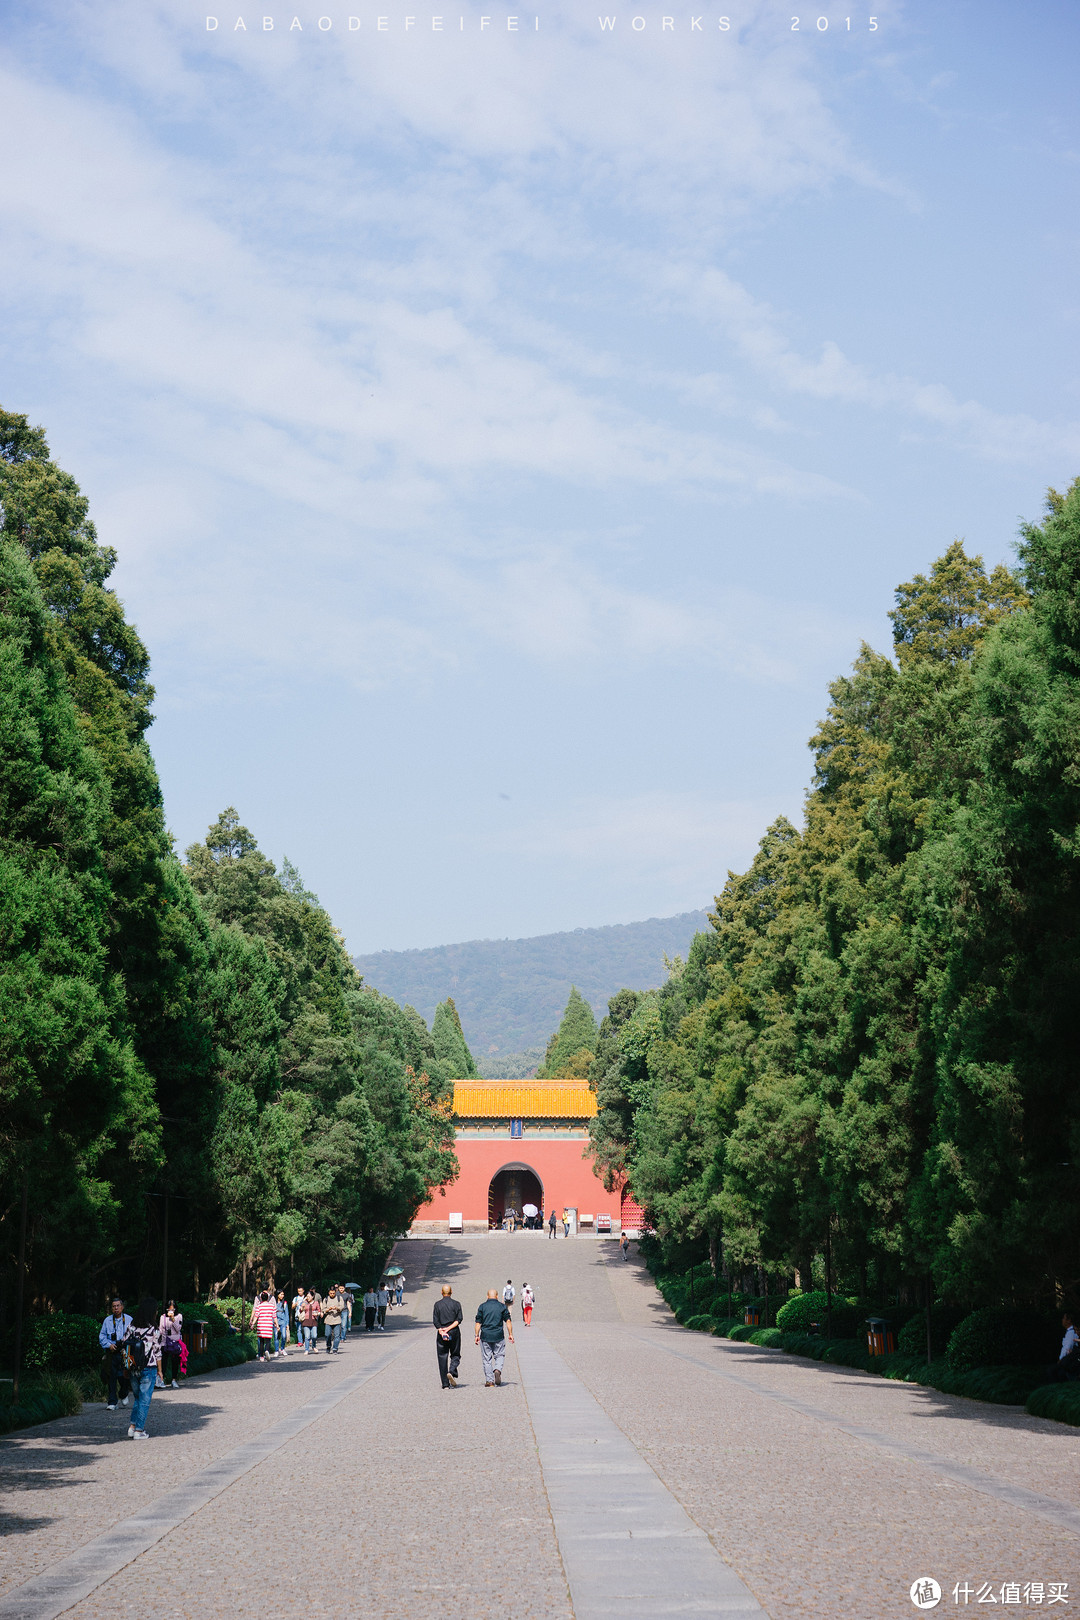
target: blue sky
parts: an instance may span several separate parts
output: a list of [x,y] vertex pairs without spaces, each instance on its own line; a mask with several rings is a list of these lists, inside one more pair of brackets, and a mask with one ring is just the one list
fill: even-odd
[[121,553],[115,584],[151,647],[158,698],[152,743],[181,848],[232,802],[274,859],[287,852],[358,951],[634,920],[706,904],[778,812],[798,817],[810,767],[805,740],[862,638],[886,649],[892,589],[961,536],[990,563],[1008,557],[1019,520],[1080,471],[1077,95],[1080,14],[1074,4],[899,4],[806,11],[763,3],[695,11],[540,6],[507,29],[508,10],[407,11],[394,0],[316,10],[103,0],[0,4],[1,401],[46,425],[54,454],[89,493],[101,536]]

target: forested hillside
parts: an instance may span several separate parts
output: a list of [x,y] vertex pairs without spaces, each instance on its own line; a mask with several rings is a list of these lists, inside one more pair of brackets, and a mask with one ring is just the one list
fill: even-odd
[[716,1274],[767,1270],[777,1282],[814,1279],[853,1294],[976,1302],[1080,1303],[1080,516],[1080,479],[1064,495],[1050,491],[1044,523],[1023,527],[1017,572],[986,570],[958,544],[895,593],[893,657],[863,646],[850,673],[834,682],[826,715],[812,741],[814,777],[802,828],[780,819],[765,831],[750,870],[730,877],[686,964],[656,992],[613,997],[591,1069],[599,1104],[593,1141],[610,1178],[626,1175],[650,1213],[669,1264],[707,1256]]
[[516,939],[478,940],[427,949],[375,953],[353,958],[364,979],[401,1002],[411,1004],[430,1022],[438,1002],[452,995],[480,1072],[489,1076],[524,1073],[542,1061],[547,1040],[560,1021],[571,986],[576,985],[587,1002],[601,1015],[610,996],[623,985],[644,989],[658,985],[664,977],[664,957],[684,956],[695,933],[709,925],[705,911],[694,911],[672,917]]
[[224,1280],[245,1262],[272,1268],[288,1255],[301,1273],[356,1259],[408,1224],[416,1207],[454,1168],[445,1098],[449,1074],[423,1021],[361,982],[330,919],[288,863],[279,874],[231,807],[181,862],[166,833],[160,789],[146,738],[153,696],[147,651],[108,584],[116,554],[99,543],[77,483],[52,462],[42,430],[0,410],[0,1335],[9,1326],[24,1201],[28,1300],[95,1309],[117,1284],[132,1294],[162,1276],[165,1198],[171,1210],[169,1271],[178,1294]]

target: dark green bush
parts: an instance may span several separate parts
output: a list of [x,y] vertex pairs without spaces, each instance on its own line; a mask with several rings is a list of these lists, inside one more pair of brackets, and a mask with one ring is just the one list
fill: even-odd
[[[954,1330],[969,1314],[965,1307],[937,1305],[931,1308],[931,1332],[932,1352],[935,1359],[945,1356],[950,1338]],[[910,1317],[897,1336],[897,1350],[907,1354],[926,1357],[926,1323],[924,1310],[920,1310]]]
[[177,1301],[177,1309],[183,1315],[185,1332],[198,1320],[206,1320],[208,1336],[211,1340],[229,1335],[228,1323],[222,1311],[212,1304],[201,1304]]
[[57,1312],[50,1315],[31,1318],[27,1326],[23,1365],[28,1372],[70,1372],[99,1363],[102,1355],[98,1340],[100,1322],[88,1316],[70,1313]]
[[[66,1416],[64,1401],[56,1395],[42,1390],[27,1389],[21,1392],[19,1403],[15,1406],[9,1401],[0,1403],[0,1432],[4,1433]],[[11,1386],[7,1385],[9,1396]]]
[[1054,1314],[1010,1306],[988,1306],[974,1312],[963,1319],[950,1335],[946,1356],[950,1368],[955,1372],[967,1372],[984,1367],[1050,1365],[1057,1357],[1061,1332]]
[[1028,1395],[1025,1408],[1029,1414],[1052,1419],[1071,1425],[1080,1427],[1080,1381],[1040,1385]]
[[[808,1333],[812,1323],[819,1323],[821,1332],[825,1334],[827,1295],[823,1290],[791,1296],[777,1313],[775,1325],[785,1332]],[[858,1302],[834,1293],[832,1297],[831,1324],[833,1337],[841,1338],[853,1335],[863,1323],[868,1312]]]
[[200,1355],[189,1356],[187,1367],[188,1376],[204,1374],[222,1367],[236,1366],[255,1358],[257,1351],[254,1335],[232,1335],[211,1340],[208,1350]]

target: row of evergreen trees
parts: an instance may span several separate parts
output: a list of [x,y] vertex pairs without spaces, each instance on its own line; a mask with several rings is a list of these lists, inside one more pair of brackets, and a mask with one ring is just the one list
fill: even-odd
[[452,1003],[440,1009],[433,1034],[414,1010],[399,1007],[361,982],[330,919],[287,861],[278,873],[230,808],[181,862],[165,829],[160,789],[146,738],[153,698],[147,652],[108,583],[116,554],[99,543],[78,485],[51,461],[43,432],[18,415],[0,411],[0,1266],[8,1323],[25,1193],[29,1293],[40,1303],[88,1308],[117,1283],[130,1292],[160,1278],[168,1194],[171,1277],[178,1292],[223,1280],[247,1260],[269,1267],[287,1256],[307,1274],[342,1265],[408,1224],[428,1190],[456,1172],[447,1097],[465,1045]]
[[659,991],[612,997],[590,1074],[599,1099],[593,1146],[610,1183],[626,1175],[672,1260],[708,1254],[717,1270],[763,1266],[781,1276],[822,1270],[865,1293],[894,1288],[967,1302],[1076,1296],[1080,1272],[1080,479],[1063,496],[1051,490],[1044,523],[1023,527],[1017,572],[985,569],[958,544],[895,595],[893,660],[863,647],[851,674],[833,683],[827,716],[811,743],[816,767],[801,830],[781,818],[768,829],[748,872],[730,875],[705,933]]

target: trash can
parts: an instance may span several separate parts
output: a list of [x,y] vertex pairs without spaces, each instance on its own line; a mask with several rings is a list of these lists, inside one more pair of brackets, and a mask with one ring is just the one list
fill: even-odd
[[754,1307],[746,1307],[744,1313],[744,1325],[751,1326],[757,1328],[760,1324],[760,1312],[758,1308]]
[[893,1353],[896,1348],[894,1329],[886,1318],[868,1318],[867,1323],[868,1349],[870,1356],[881,1356]]
[[189,1352],[194,1355],[204,1354],[208,1347],[208,1322],[203,1319],[194,1319],[188,1326],[188,1344]]

